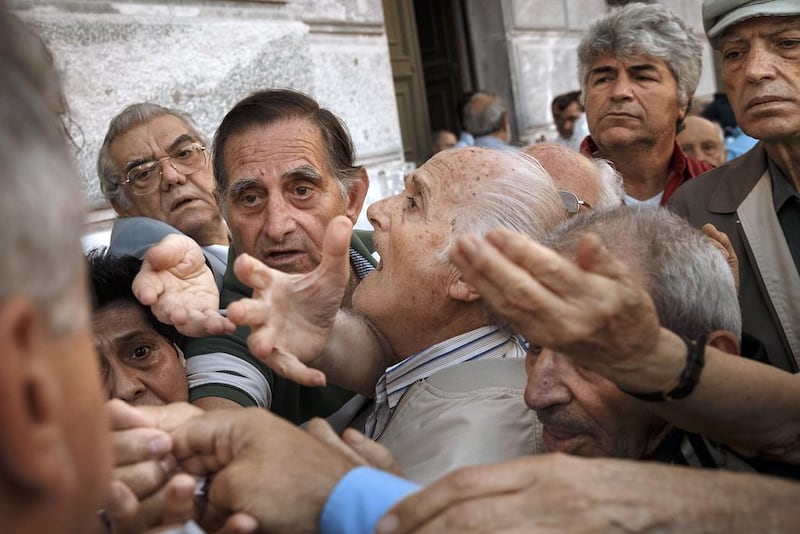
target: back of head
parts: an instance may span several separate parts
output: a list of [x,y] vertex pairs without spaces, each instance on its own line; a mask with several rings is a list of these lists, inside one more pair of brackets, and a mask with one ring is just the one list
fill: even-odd
[[623,58],[639,55],[648,55],[664,61],[676,79],[678,87],[678,100],[681,105],[688,105],[698,84],[701,71],[702,41],[688,27],[682,19],[660,4],[633,3],[612,11],[592,24],[578,46],[578,74],[584,96],[591,65],[600,57],[608,56]]
[[141,305],[133,293],[132,284],[141,267],[142,261],[137,258],[129,256],[117,257],[105,254],[103,249],[97,249],[88,254],[90,289],[92,300],[92,311],[96,312],[107,307],[122,304],[132,305],[140,308],[148,322],[158,333],[171,342],[178,344],[184,339],[173,326],[162,323],[156,319],[149,307]]
[[491,93],[482,92],[478,92],[471,97],[465,106],[464,113],[464,129],[476,137],[487,135],[497,132],[503,129],[505,124],[505,118],[507,114],[507,107],[501,98]]
[[46,311],[55,330],[64,331],[86,325],[87,316],[78,283],[84,268],[80,240],[83,223],[83,204],[80,192],[80,182],[58,123],[50,108],[39,99],[40,95],[8,61],[4,50],[1,64],[3,75],[0,79],[0,165],[4,190],[0,196],[0,211],[5,219],[0,228],[0,240],[10,252],[0,264],[0,302],[15,294],[30,296]]
[[129,105],[125,108],[111,120],[103,142],[98,154],[97,171],[100,182],[101,189],[108,201],[117,201],[123,207],[130,207],[130,201],[126,196],[121,185],[123,181],[122,169],[119,169],[110,154],[111,146],[116,139],[129,131],[158,117],[169,115],[176,117],[186,124],[191,134],[197,138],[203,145],[207,145],[207,139],[199,130],[190,115],[176,109],[169,108],[150,102],[142,102]]
[[358,180],[360,167],[355,165],[355,149],[346,126],[336,115],[321,106],[312,98],[302,93],[287,89],[271,89],[253,93],[236,104],[224,117],[215,135],[213,150],[213,167],[218,190],[223,197],[227,191],[228,177],[224,164],[224,154],[226,142],[231,136],[242,133],[254,128],[266,126],[283,121],[294,119],[306,120],[318,128],[324,146],[327,152],[327,159],[332,171],[339,181],[340,188],[343,194]]
[[555,230],[548,239],[548,244],[561,253],[573,254],[582,233],[592,232],[598,235],[610,252],[630,266],[634,273],[638,274],[654,301],[662,326],[692,339],[717,330],[727,330],[739,336],[741,332],[741,317],[737,294],[730,268],[719,249],[701,232],[667,210],[624,206],[616,209],[592,212],[573,218]]
[[622,204],[624,196],[624,192],[621,178],[614,168],[608,161],[601,159],[589,158],[578,152],[559,144],[547,143],[540,143],[524,147],[522,151],[538,160],[551,176],[558,190],[566,190],[573,193],[579,198],[589,203],[593,209],[603,209],[616,207]]

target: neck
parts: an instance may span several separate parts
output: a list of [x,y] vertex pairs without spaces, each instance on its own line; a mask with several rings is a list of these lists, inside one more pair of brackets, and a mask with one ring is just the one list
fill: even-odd
[[360,281],[351,263],[350,268],[350,276],[349,280],[345,289],[345,293],[342,302],[341,307],[348,310],[352,310],[352,300],[353,294]]
[[[461,309],[455,310],[444,310],[436,314],[424,313],[424,321],[415,321],[414,325],[399,320],[387,328],[377,327],[385,336],[394,356],[392,364],[397,363],[415,354],[436,344],[486,325],[486,319],[482,307],[476,306],[472,303],[466,304],[462,302],[456,305]],[[441,319],[431,319],[434,315]],[[408,334],[414,332],[413,336]]]
[[765,149],[769,157],[778,167],[793,186],[796,191],[800,192],[800,142],[788,143],[770,143],[764,142]]
[[626,194],[638,200],[647,200],[664,190],[667,179],[669,175],[674,149],[674,137],[654,145],[643,145],[611,147],[605,148],[599,147],[601,156],[612,161],[616,169],[622,177]]

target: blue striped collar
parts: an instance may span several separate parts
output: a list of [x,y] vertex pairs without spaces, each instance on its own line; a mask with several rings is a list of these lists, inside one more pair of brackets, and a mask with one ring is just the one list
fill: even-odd
[[427,378],[440,369],[468,361],[482,359],[497,359],[511,357],[525,357],[525,349],[518,338],[508,330],[493,326],[485,326],[441,342],[419,352],[388,368],[376,387],[376,403],[388,401],[388,405],[392,409],[396,406],[405,391],[415,382]]

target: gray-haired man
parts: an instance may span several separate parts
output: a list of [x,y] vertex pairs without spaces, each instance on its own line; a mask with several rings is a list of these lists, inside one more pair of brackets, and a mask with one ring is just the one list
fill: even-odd
[[605,158],[611,161],[622,176],[626,192],[625,204],[664,205],[669,197],[681,183],[711,168],[709,165],[687,157],[676,142],[676,133],[687,112],[690,100],[698,83],[701,66],[701,40],[692,33],[681,19],[663,6],[636,3],[615,10],[594,22],[578,47],[579,76],[590,135],[581,143],[581,152],[588,156]]
[[763,343],[766,355],[757,354],[755,349],[744,347],[743,354],[755,356],[785,370],[797,372],[800,364],[800,190],[800,35],[800,3],[790,0],[755,1],[737,0],[708,0],[703,5],[704,26],[713,46],[722,53],[722,79],[738,123],[745,133],[761,141],[747,153],[709,173],[696,183],[681,188],[669,205],[696,226],[710,222],[727,234],[739,258],[741,283],[739,296],[743,318],[743,331]]

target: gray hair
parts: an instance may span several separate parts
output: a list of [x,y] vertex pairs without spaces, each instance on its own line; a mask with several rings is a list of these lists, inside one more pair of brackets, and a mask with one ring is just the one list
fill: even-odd
[[678,89],[678,99],[681,105],[688,105],[692,96],[698,85],[701,71],[702,39],[690,30],[683,20],[668,9],[658,4],[633,3],[612,11],[592,24],[578,46],[578,75],[584,98],[586,94],[586,85],[592,63],[600,57],[607,55],[623,58],[635,55],[648,55],[664,60],[677,81]]
[[[509,171],[489,179],[481,180],[479,188],[475,195],[459,204],[453,221],[450,239],[437,256],[442,263],[449,261],[448,256],[458,237],[467,234],[485,235],[494,228],[505,228],[522,234],[537,242],[542,241],[552,229],[568,217],[563,203],[550,176],[536,159],[520,151],[505,150],[501,153],[509,160],[505,168]],[[487,322],[503,327],[508,323],[486,306]]]
[[117,138],[134,128],[161,116],[168,115],[176,117],[184,122],[192,135],[206,147],[208,142],[204,135],[200,132],[191,116],[179,110],[168,108],[149,102],[130,104],[112,119],[98,154],[97,169],[101,189],[107,200],[117,202],[126,209],[132,204],[120,186],[123,181],[121,171],[111,157],[110,152],[110,146]]
[[3,193],[0,197],[0,210],[5,220],[0,227],[0,240],[10,252],[0,264],[0,302],[15,295],[24,295],[34,300],[46,313],[51,327],[56,332],[65,332],[88,325],[88,304],[85,293],[85,266],[80,241],[84,216],[78,175],[68,151],[58,122],[38,92],[5,62],[0,61],[4,73],[0,80],[0,164],[3,170]]
[[573,218],[557,228],[548,238],[547,244],[561,253],[574,253],[581,233],[592,232],[598,235],[610,251],[642,275],[642,281],[654,301],[662,326],[691,339],[719,330],[726,330],[741,336],[741,314],[732,272],[721,252],[708,237],[668,210],[626,206],[610,210],[592,211]]
[[599,158],[594,158],[590,160],[595,167],[599,177],[598,199],[592,209],[606,209],[618,207],[623,203],[625,193],[621,176],[616,170],[611,162],[607,160]]
[[507,113],[508,109],[503,99],[491,93],[480,92],[474,94],[469,100],[464,109],[463,126],[466,131],[477,137],[490,134],[501,129],[503,125],[503,118]]

